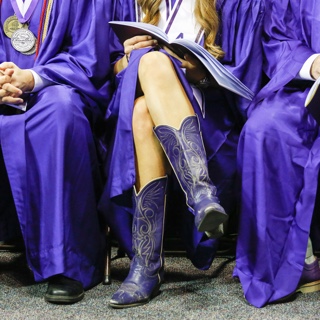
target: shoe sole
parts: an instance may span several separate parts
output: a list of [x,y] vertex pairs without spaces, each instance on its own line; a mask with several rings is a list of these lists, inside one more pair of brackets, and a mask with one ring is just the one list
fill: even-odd
[[58,296],[54,295],[45,295],[44,300],[45,298],[45,301],[56,304],[72,304],[77,302],[83,299],[84,295],[84,293],[81,293],[81,294],[75,297]]
[[149,301],[150,303],[151,297],[150,299],[144,300],[136,303],[128,304],[120,304],[112,303],[110,300],[109,305],[109,306],[116,309],[121,309],[135,307],[143,305],[148,303]]
[[198,231],[201,232],[209,231],[209,232],[218,228],[220,224],[225,223],[228,219],[228,215],[225,213],[220,211],[214,207],[210,206],[205,209],[205,212],[204,217],[201,222],[198,226]]
[[129,304],[123,304],[113,303],[110,299],[109,306],[116,309],[118,309],[128,308],[140,306],[148,303],[154,298],[159,295],[161,291],[159,290],[160,286],[159,287],[155,289],[151,296],[144,300],[141,300],[141,301]]
[[318,281],[311,282],[303,285],[299,287],[296,291],[296,292],[307,293],[315,292],[320,291],[320,280],[316,280]]

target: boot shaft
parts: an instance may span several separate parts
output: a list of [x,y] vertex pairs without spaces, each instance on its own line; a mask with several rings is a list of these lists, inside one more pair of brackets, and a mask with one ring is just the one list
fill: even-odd
[[158,270],[163,267],[163,241],[164,229],[165,215],[166,195],[167,177],[163,177],[152,181],[142,188],[138,194],[134,191],[133,201],[134,207],[133,223],[132,227],[133,239],[133,250],[135,254],[133,261],[133,263],[138,263],[141,267],[145,268],[145,272],[150,275],[154,274]]
[[212,234],[222,234],[215,231],[220,225],[226,221],[228,217],[224,209],[220,204],[216,193],[217,191],[209,176],[205,150],[197,116],[189,116],[184,119],[179,130],[166,125],[161,125],[154,128],[154,132],[160,143],[167,157],[185,195],[187,204],[191,211],[195,216],[195,224],[199,232],[208,231]]
[[154,132],[163,148],[183,190],[185,192],[188,206],[193,210],[195,204],[203,198],[212,197],[216,197],[216,188],[210,180],[209,175],[205,150],[197,116],[191,116],[184,119],[179,130],[169,126],[161,125],[154,128]]

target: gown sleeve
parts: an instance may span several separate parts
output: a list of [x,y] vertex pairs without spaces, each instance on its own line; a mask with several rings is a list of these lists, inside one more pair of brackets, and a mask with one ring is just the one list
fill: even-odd
[[263,41],[265,56],[264,70],[267,76],[271,78],[280,74],[288,74],[292,80],[296,76],[304,63],[314,52],[303,39],[306,38],[302,35],[302,31],[299,10],[300,12],[300,1],[278,0],[269,0],[267,3],[268,7],[266,13],[264,28],[265,31]]

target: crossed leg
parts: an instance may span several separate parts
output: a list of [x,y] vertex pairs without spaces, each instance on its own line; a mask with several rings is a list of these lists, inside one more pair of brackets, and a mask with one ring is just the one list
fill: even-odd
[[136,99],[133,114],[133,132],[134,138],[137,176],[136,185],[136,189],[139,190],[151,180],[169,173],[170,167],[162,148],[158,140],[153,133],[153,128],[158,125],[168,125],[177,129],[180,127],[182,120],[195,114],[192,106],[177,75],[171,60],[164,54],[160,52],[150,52],[142,57],[139,66],[139,79],[141,91],[141,96]]

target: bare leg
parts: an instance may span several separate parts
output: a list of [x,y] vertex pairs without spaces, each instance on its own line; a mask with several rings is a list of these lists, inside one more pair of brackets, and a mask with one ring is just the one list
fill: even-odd
[[171,61],[164,53],[152,52],[142,56],[139,67],[139,75],[140,85],[143,96],[136,99],[133,115],[133,131],[135,147],[136,166],[137,174],[136,187],[137,191],[153,179],[163,176],[169,172],[170,168],[166,157],[163,150],[153,132],[153,127],[160,124],[167,124],[179,128],[182,120],[188,116],[194,115],[194,111],[177,76]]
[[164,267],[163,241],[164,229],[166,187],[167,182],[166,171],[167,161],[164,153],[160,145],[153,132],[154,124],[149,113],[144,96],[142,96],[136,99],[134,107],[132,124],[135,149],[136,183],[135,189],[133,193],[133,213],[132,236],[133,250],[135,254],[131,262],[129,274],[120,287],[115,293],[110,301],[110,306],[116,308],[124,308],[142,305],[150,301],[153,297],[157,295],[160,287],[163,281]]
[[195,216],[195,225],[200,232],[206,231],[215,237],[216,235],[220,236],[221,232],[216,232],[220,225],[226,221],[228,217],[216,194],[217,191],[209,176],[206,155],[202,139],[199,123],[192,106],[178,77],[171,61],[166,55],[160,52],[151,52],[146,54],[141,58],[138,71],[140,88],[143,98],[137,99],[133,118],[133,128],[135,141],[137,177],[136,186],[140,189],[152,180],[162,176],[167,172],[164,154],[152,134],[152,126],[155,134],[178,179],[182,189],[185,193],[188,206]]
[[173,65],[170,59],[164,54],[156,51],[148,53],[141,58],[139,69],[139,78],[141,89],[145,97],[146,103],[155,126],[165,124],[179,129],[182,120],[188,116],[194,115],[195,113],[191,104],[177,76]]
[[136,168],[137,175],[136,184],[136,188],[137,192],[153,179],[165,176],[169,171],[168,161],[158,140],[153,133],[154,124],[150,116],[145,99],[143,96],[136,99],[133,114],[133,132],[135,148]]
[[[168,56],[160,52],[149,52],[142,57],[140,61],[138,74],[141,91],[143,92],[146,104],[151,118],[151,122],[155,125],[154,131],[177,177],[182,189],[185,193],[188,206],[195,216],[195,225],[200,232],[206,231],[215,236],[220,236],[222,232],[216,232],[220,225],[226,221],[228,217],[224,209],[220,204],[216,193],[217,191],[209,176],[206,155],[202,139],[200,126],[194,110],[178,77],[171,61]],[[141,166],[140,173],[144,170]]]
[[177,76],[171,61],[167,56],[159,52],[150,52],[142,57],[139,66],[139,74],[140,86],[143,96],[136,99],[133,115],[133,132],[134,138],[137,176],[136,183],[137,192],[145,185],[153,179],[166,175],[170,169],[167,159],[159,142],[153,132],[153,127],[160,124],[166,124],[178,128],[185,117],[195,114],[193,108]]

